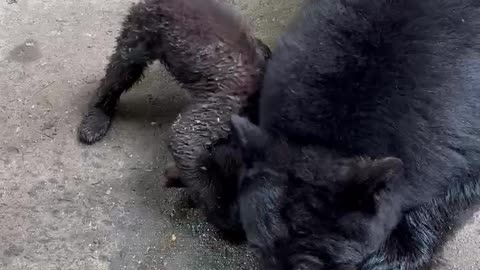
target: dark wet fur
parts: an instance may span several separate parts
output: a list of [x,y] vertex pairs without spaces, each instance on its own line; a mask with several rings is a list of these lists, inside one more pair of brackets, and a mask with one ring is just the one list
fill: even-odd
[[108,131],[116,106],[121,94],[131,88],[141,77],[147,65],[156,60],[160,60],[172,74],[174,78],[193,94],[202,96],[216,92],[224,91],[224,93],[246,98],[256,91],[257,78],[261,77],[264,63],[264,55],[268,56],[270,51],[262,42],[254,38],[247,27],[234,12],[212,0],[199,2],[191,0],[146,0],[133,6],[123,24],[121,33],[117,40],[116,48],[106,69],[106,74],[97,90],[97,96],[92,99],[91,106],[79,129],[79,137],[82,142],[90,144],[102,139]]
[[[317,269],[408,270],[428,268],[447,237],[457,226],[460,214],[478,204],[480,199],[480,23],[480,2],[473,0],[424,0],[374,1],[360,0],[334,1],[319,0],[311,2],[302,17],[282,39],[267,66],[260,102],[259,128],[238,117],[233,118],[236,141],[242,146],[245,171],[240,182],[240,216],[248,239],[255,246],[268,269]],[[342,170],[333,169],[346,162],[350,177],[343,178]],[[369,177],[371,170],[378,171],[375,164],[387,164],[382,173]],[[399,164],[379,161],[402,160],[402,172],[393,169]],[[380,188],[370,189],[369,182]]]
[[[223,161],[224,169],[216,168],[207,173],[206,167],[213,167],[216,153],[223,150],[221,141],[228,137],[230,116],[236,112],[251,117],[255,120],[258,95],[266,58],[270,56],[270,49],[252,34],[250,29],[240,17],[227,7],[212,0],[203,1],[189,0],[146,0],[132,6],[124,21],[114,52],[106,69],[106,74],[101,83],[79,128],[79,138],[83,143],[92,144],[103,138],[108,131],[120,96],[139,80],[148,64],[155,60],[160,60],[179,83],[192,95],[193,101],[179,116],[173,125],[169,144],[175,163],[166,170],[167,186],[174,187],[187,187],[198,205],[205,210],[210,219],[219,227],[234,227],[223,221],[223,217],[229,218],[230,196],[216,196],[224,193],[228,194],[230,177],[238,171],[227,172],[229,157]],[[219,146],[215,152],[214,144]]]

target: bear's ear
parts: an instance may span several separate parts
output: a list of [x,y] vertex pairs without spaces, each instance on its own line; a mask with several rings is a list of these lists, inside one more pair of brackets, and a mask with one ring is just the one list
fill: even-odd
[[403,166],[402,160],[394,157],[388,157],[376,159],[364,158],[354,159],[344,163],[339,168],[337,175],[341,177],[341,193],[345,192],[337,197],[347,205],[347,207],[364,212],[371,212],[380,207],[384,199],[390,197],[392,192],[397,193],[402,191],[396,190],[392,190],[392,188],[398,189],[399,185],[389,183],[402,180]]
[[404,164],[402,160],[398,158],[394,157],[385,157],[387,158],[375,159],[370,169],[370,178],[374,181],[379,181],[386,182],[388,181],[403,171]]
[[384,158],[376,159],[371,161],[370,166],[364,167],[364,175],[366,176],[366,180],[369,187],[370,192],[374,195],[384,190],[388,183],[389,182],[395,179],[402,173],[404,166],[402,160],[394,157],[386,157]]
[[237,115],[232,115],[231,121],[233,140],[240,146],[244,157],[251,157],[258,154],[263,153],[265,149],[267,144],[268,138],[267,134],[259,127],[251,123],[248,119],[241,117]]

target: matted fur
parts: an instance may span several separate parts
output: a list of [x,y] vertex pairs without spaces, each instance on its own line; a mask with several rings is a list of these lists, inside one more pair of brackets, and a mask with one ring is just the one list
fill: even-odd
[[242,113],[244,107],[250,107],[256,97],[263,74],[265,60],[270,54],[268,47],[255,38],[249,26],[229,7],[214,0],[145,0],[132,6],[123,23],[121,32],[117,39],[116,48],[106,68],[106,73],[79,128],[79,140],[90,145],[103,138],[108,131],[120,96],[139,80],[148,64],[155,60],[160,60],[177,81],[192,95],[193,101],[178,117],[173,125],[169,146],[176,163],[168,169],[167,177],[179,177],[183,185],[186,185],[208,213],[220,207],[215,192],[212,177],[206,174],[204,169],[207,165],[212,145],[229,134],[229,117],[235,113]]

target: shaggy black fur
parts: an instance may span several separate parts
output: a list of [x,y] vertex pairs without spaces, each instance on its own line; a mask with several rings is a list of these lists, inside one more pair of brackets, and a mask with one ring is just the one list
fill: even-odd
[[273,140],[257,127],[242,118],[234,117],[233,122],[237,139],[243,145],[244,153],[245,169],[239,184],[239,208],[240,218],[248,240],[262,260],[265,269],[354,269],[365,257],[378,249],[402,217],[402,210],[410,205],[408,190],[399,187],[403,178],[403,163],[399,159],[390,157],[372,160],[368,158],[344,158],[328,149],[318,146],[306,146],[292,142]]
[[473,0],[409,0],[387,1],[349,0],[339,1],[315,0],[306,8],[302,18],[280,42],[267,66],[260,104],[260,123],[258,128],[237,116],[232,119],[236,139],[242,147],[245,169],[240,185],[240,216],[249,241],[258,249],[268,269],[396,269],[405,270],[426,268],[457,221],[456,212],[470,208],[480,200],[480,2]]

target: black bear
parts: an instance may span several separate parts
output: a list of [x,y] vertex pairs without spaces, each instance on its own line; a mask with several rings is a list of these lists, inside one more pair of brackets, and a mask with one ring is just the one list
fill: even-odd
[[239,184],[239,214],[248,239],[258,251],[267,269],[357,269],[370,270],[399,269],[404,270],[423,269],[429,265],[451,229],[458,221],[457,214],[480,202],[480,2],[476,0],[345,0],[339,1],[317,0],[310,2],[300,18],[280,41],[267,65],[260,98],[258,127],[242,117],[232,117],[235,141],[240,145],[243,158],[243,167]]
[[[236,188],[236,181],[232,185],[214,178],[230,179],[219,170],[224,168],[227,175],[236,173],[239,165],[235,165],[231,171],[228,167],[207,170],[211,164],[219,164],[210,159],[211,153],[216,146],[216,153],[223,151],[222,142],[229,134],[229,120],[233,113],[256,116],[255,106],[266,60],[270,54],[269,48],[253,36],[251,29],[232,9],[214,0],[197,1],[193,0],[145,0],[132,6],[124,22],[115,50],[106,69],[106,73],[79,128],[79,140],[90,145],[103,138],[109,129],[119,97],[141,78],[143,72],[147,65],[155,60],[160,60],[175,78],[193,96],[193,102],[179,116],[172,126],[172,133],[169,146],[176,163],[165,170],[169,185],[183,185],[189,187],[193,196],[209,215],[222,216],[222,211],[230,218],[229,204],[237,197],[227,195],[232,186]],[[212,216],[212,220],[218,220],[217,225],[232,228],[224,222]],[[240,162],[239,158],[229,156],[235,164]],[[226,165],[229,160],[222,160]]]

